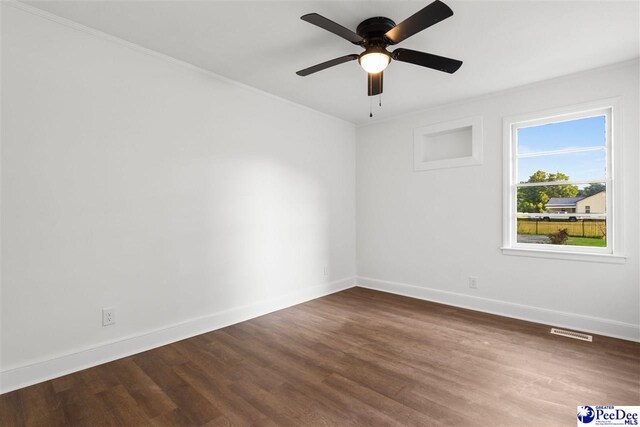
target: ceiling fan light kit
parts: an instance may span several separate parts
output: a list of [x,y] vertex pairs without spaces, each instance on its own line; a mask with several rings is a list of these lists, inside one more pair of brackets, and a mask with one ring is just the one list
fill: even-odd
[[335,34],[356,45],[361,46],[365,50],[360,54],[350,54],[321,63],[297,72],[298,76],[306,76],[343,63],[352,61],[357,59],[360,65],[368,74],[368,96],[374,96],[382,93],[383,85],[383,72],[392,60],[409,63],[452,74],[460,68],[462,61],[423,52],[400,48],[396,49],[392,52],[387,51],[387,47],[401,42],[415,34],[453,15],[453,11],[440,0],[436,0],[397,25],[391,19],[384,17],[374,17],[362,21],[354,32],[316,13],[304,14],[301,19]]
[[390,62],[391,60],[390,56],[387,53],[371,51],[365,51],[360,55],[358,60],[363,69],[369,73],[378,73],[384,70]]

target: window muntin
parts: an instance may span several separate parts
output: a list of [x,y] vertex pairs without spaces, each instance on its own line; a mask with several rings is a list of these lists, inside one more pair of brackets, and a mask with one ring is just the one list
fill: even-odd
[[[611,126],[611,107],[560,116],[510,123],[511,165],[509,215],[509,247],[559,251],[578,252],[613,253],[611,214],[612,201]],[[555,239],[560,231],[569,235],[562,239]]]

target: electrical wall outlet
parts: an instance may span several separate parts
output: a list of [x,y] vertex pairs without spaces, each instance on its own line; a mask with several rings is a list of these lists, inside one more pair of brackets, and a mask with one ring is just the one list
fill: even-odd
[[115,324],[115,308],[103,308],[102,311],[102,324],[103,326],[107,326]]
[[478,279],[475,277],[469,277],[469,288],[476,289],[478,289]]

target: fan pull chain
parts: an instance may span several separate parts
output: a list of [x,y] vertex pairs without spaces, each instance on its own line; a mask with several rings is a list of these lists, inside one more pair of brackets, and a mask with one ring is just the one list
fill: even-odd
[[379,107],[381,107],[381,98],[382,96],[380,92],[379,99]]
[[372,98],[374,97],[369,97],[370,101],[370,114],[369,116],[370,118],[373,117],[372,110]]

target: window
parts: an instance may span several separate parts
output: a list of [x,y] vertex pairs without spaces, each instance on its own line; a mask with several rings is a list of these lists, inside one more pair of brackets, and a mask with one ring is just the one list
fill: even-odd
[[621,247],[619,224],[614,224],[616,211],[613,160],[614,135],[613,118],[615,102],[608,105],[578,108],[561,112],[531,115],[505,119],[505,224],[503,252],[510,255],[526,255],[580,259],[608,258],[615,263]]

